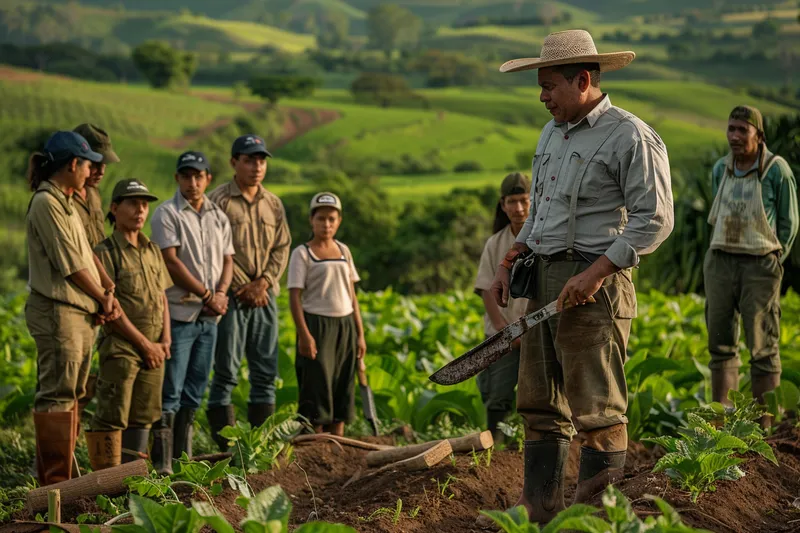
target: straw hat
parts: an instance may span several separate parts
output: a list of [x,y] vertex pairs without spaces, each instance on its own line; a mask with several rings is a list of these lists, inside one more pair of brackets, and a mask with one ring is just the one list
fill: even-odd
[[631,51],[598,54],[595,44],[590,34],[584,30],[567,30],[550,34],[545,38],[539,58],[521,58],[508,61],[499,68],[500,72],[515,72],[558,65],[581,63],[599,63],[601,72],[606,72],[620,69],[628,65],[635,57],[635,53]]

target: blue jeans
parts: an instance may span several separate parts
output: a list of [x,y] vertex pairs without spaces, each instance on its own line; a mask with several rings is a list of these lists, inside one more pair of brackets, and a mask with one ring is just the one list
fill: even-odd
[[195,409],[199,408],[208,382],[217,336],[218,325],[213,321],[201,320],[194,322],[183,322],[171,320],[172,343],[171,348],[171,359],[166,361],[165,377],[162,392],[162,412],[167,413],[176,413],[180,407]]
[[257,308],[241,306],[233,294],[229,294],[229,306],[219,325],[219,341],[216,347],[214,362],[214,373],[209,394],[208,407],[230,406],[232,393],[238,383],[238,377],[243,357],[247,356],[250,388],[249,400],[250,404],[275,404],[275,382],[278,375],[278,312],[276,299],[270,290],[268,306]]

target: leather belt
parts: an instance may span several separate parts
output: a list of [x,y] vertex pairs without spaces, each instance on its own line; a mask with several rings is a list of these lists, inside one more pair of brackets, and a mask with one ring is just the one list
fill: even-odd
[[536,257],[546,262],[556,262],[579,261],[593,263],[602,256],[600,255],[591,254],[586,252],[581,252],[577,250],[573,250],[572,258],[570,258],[566,250],[551,255],[535,254]]

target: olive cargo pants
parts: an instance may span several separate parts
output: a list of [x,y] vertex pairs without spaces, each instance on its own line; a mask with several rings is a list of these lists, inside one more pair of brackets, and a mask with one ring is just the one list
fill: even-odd
[[[520,361],[517,403],[517,410],[526,420],[527,429],[532,432],[559,433],[570,439],[578,432],[586,432],[627,422],[627,387],[624,370],[628,338],[632,320],[637,314],[636,293],[628,271],[622,271],[608,277],[595,295],[596,302],[565,310],[535,327],[523,336]],[[567,281],[590,266],[586,261],[547,262],[537,258],[535,293],[529,304],[527,313],[539,309],[557,298]]]
[[38,412],[63,412],[72,410],[76,402],[85,396],[95,338],[95,330],[93,316],[75,307],[55,301],[35,293],[31,293],[26,303],[25,312],[27,327],[36,344],[37,350],[37,384],[33,409]]
[[704,263],[704,282],[706,294],[706,321],[708,332],[710,359],[709,368],[714,369],[740,368],[742,362],[739,355],[740,317],[744,328],[748,348],[751,355],[751,375],[764,375],[782,372],[779,354],[780,326],[780,290],[783,268],[776,254],[769,254],[761,257],[727,253],[719,250],[708,250]]

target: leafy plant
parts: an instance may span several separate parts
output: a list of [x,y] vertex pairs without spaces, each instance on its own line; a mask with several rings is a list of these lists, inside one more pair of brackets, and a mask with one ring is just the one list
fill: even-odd
[[732,456],[736,452],[745,452],[748,448],[747,443],[723,430],[719,430],[698,415],[691,413],[687,415],[688,428],[678,430],[684,436],[680,439],[668,436],[648,438],[646,440],[659,444],[669,452],[655,464],[654,472],[664,471],[669,477],[677,482],[682,489],[690,492],[692,501],[696,502],[697,498],[701,492],[716,490],[716,482],[720,480],[737,480],[746,474],[737,466],[745,460]]
[[10,520],[13,514],[25,507],[25,498],[27,493],[31,488],[27,486],[17,487],[18,488],[8,489],[0,488],[0,523],[2,523]]
[[246,482],[242,477],[234,473],[229,465],[231,457],[219,462],[212,466],[208,461],[192,461],[184,451],[182,456],[178,461],[173,474],[169,476],[172,481],[182,481],[198,487],[209,488],[212,495],[217,496],[223,491],[222,480],[228,479],[232,488],[241,492],[248,497],[250,492]]
[[234,448],[234,460],[247,473],[254,473],[271,469],[276,463],[278,457],[281,453],[289,448],[288,442],[301,431],[303,425],[295,419],[296,415],[290,412],[280,411],[269,417],[261,426],[253,428],[249,423],[237,422],[235,426],[227,426],[220,431],[220,435],[232,441]]
[[648,516],[644,521],[637,517],[628,499],[614,485],[608,485],[602,497],[607,519],[606,521],[594,515],[599,511],[596,507],[580,504],[575,504],[562,511],[543,528],[529,521],[527,513],[521,505],[505,512],[497,511],[481,511],[482,514],[490,518],[506,533],[554,533],[564,531],[580,531],[592,533],[622,532],[681,533],[712,533],[706,530],[692,528],[683,524],[679,514],[662,498],[648,496],[663,514],[656,516]]

